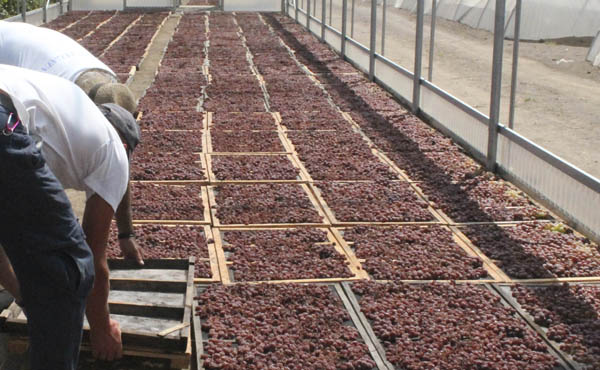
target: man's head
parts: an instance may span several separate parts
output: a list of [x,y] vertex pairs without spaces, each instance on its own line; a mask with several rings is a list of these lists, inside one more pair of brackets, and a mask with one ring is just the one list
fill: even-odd
[[140,129],[132,114],[120,106],[113,103],[106,103],[97,106],[103,114],[116,130],[126,145],[128,154],[129,157],[140,141]]
[[113,76],[106,72],[102,71],[88,71],[83,73],[75,82],[96,104],[113,103],[118,105],[124,108],[133,114],[137,110],[137,106],[134,95],[129,88],[123,84],[117,83]]

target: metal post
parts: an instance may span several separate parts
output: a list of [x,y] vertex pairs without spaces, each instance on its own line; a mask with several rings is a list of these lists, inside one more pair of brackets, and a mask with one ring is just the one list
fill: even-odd
[[316,17],[317,0],[313,0],[313,17]]
[[62,15],[63,13],[63,0],[59,0],[59,14]]
[[297,24],[298,22],[298,18],[299,10],[298,1],[300,0],[294,0],[295,10],[295,20]]
[[307,14],[306,27],[310,32],[310,17],[311,1],[309,0],[307,2]]
[[127,0],[123,0],[123,10],[126,10],[127,8]]
[[345,58],[346,47],[347,29],[347,0],[342,0],[342,37],[341,50],[341,54],[342,58]]
[[487,161],[486,165],[487,169],[493,172],[496,168],[497,147],[501,92],[502,67],[504,32],[505,12],[505,0],[496,0],[494,32],[493,60],[492,71],[491,91],[490,112],[488,138],[488,144]]
[[431,16],[430,39],[429,61],[428,68],[429,66],[428,75],[428,79],[431,83],[433,76],[434,53],[435,41],[435,30],[436,24],[437,4],[437,0],[432,0],[432,12]]
[[49,0],[47,0],[43,7],[43,23],[47,23],[47,9]]
[[417,13],[415,53],[414,71],[413,90],[412,108],[414,113],[418,112],[420,108],[420,91],[421,85],[422,63],[423,38],[424,32],[424,0],[417,0]]
[[369,65],[369,77],[370,81],[374,81],[375,59],[376,38],[377,26],[376,12],[377,8],[377,0],[371,0],[371,18],[370,37],[369,56],[370,60]]
[[520,31],[522,0],[517,0],[516,4],[515,13],[514,39],[513,44],[513,59],[512,66],[511,89],[510,99],[509,118],[509,128],[512,129],[514,128],[515,102],[516,98],[517,79],[518,65],[518,61],[520,38]]
[[329,0],[329,24],[331,27],[332,23],[332,19],[333,5],[333,0]]
[[26,10],[27,12],[26,0],[22,0],[21,3],[21,9],[22,21],[25,22],[26,22]]
[[325,37],[326,19],[326,0],[321,0],[322,5],[321,29],[321,41],[323,42],[325,41]]
[[352,0],[351,13],[351,38],[354,39],[354,24],[355,6],[355,0]]
[[385,46],[386,22],[387,4],[387,0],[383,0],[382,7],[383,5],[382,14],[382,29],[381,48],[381,55],[384,55]]
[[68,0],[67,9],[68,12],[72,11],[72,4],[73,0]]

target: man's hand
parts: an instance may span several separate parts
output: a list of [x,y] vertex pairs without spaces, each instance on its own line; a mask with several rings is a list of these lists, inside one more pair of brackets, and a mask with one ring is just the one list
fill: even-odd
[[98,359],[102,360],[111,361],[121,358],[123,354],[122,346],[120,325],[117,321],[110,319],[108,327],[102,328],[103,329],[96,328],[90,330],[90,338],[93,356]]
[[136,261],[139,266],[143,266],[144,265],[142,248],[137,244],[134,238],[130,237],[130,238],[119,239],[119,243],[122,255],[126,259],[131,259]]

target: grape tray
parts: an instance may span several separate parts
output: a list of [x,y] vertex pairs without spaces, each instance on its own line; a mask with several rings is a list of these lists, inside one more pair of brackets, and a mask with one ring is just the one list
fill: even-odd
[[[317,278],[303,278],[283,280],[260,280],[254,282],[283,283],[327,283],[343,281],[348,281],[368,278],[367,274],[362,268],[358,260],[353,252],[338,234],[327,228],[315,228],[327,233],[326,240],[314,243],[316,245],[321,244],[326,245],[330,245],[339,255],[344,257],[353,276],[349,277]],[[214,228],[214,241],[217,259],[220,271],[221,281],[224,284],[246,283],[249,281],[236,281],[234,274],[231,267],[234,263],[228,260],[231,255],[231,252],[226,252],[224,247],[226,242],[224,234],[228,232],[235,231],[241,232],[246,231],[250,232],[257,231],[281,231],[289,228],[228,228],[226,229]],[[273,262],[278,262],[277,258],[273,258]],[[293,227],[288,230],[294,231]]]
[[[206,154],[207,171],[210,183],[212,184],[231,183],[305,183],[309,181],[306,177],[302,167],[298,163],[292,154],[245,154],[226,154],[228,155],[212,153],[214,154]],[[237,178],[231,179],[218,179],[217,174],[213,170],[214,166],[213,161],[216,156],[226,157],[235,157],[233,156],[242,157],[274,157],[285,157],[289,165],[289,169],[297,169],[298,173],[295,179],[270,179],[266,176],[259,179],[241,179]]]
[[[192,349],[191,321],[192,315],[192,303],[194,292],[194,259],[156,260],[148,260],[142,269],[136,266],[132,260],[108,260],[111,272],[109,301],[110,315],[120,323],[122,332],[123,353],[128,356],[171,360],[171,368],[186,369],[190,364]],[[16,353],[25,351],[28,347],[27,330],[27,320],[19,306],[13,303],[10,307],[2,312],[0,316],[5,319],[4,330],[10,334],[9,348]],[[89,327],[86,319],[85,323],[81,350],[90,351],[89,338]]]
[[[359,295],[354,292],[349,282],[342,282],[341,285],[359,319],[378,351],[381,357],[390,366],[390,370],[395,368],[389,363],[386,357],[386,353],[384,347],[375,333],[373,329],[373,324],[364,314],[359,303]],[[541,339],[547,350],[550,355],[555,358],[557,365],[554,369],[577,369],[577,367],[572,367],[569,361],[552,343],[548,342],[543,335]],[[497,290],[494,284],[482,283],[478,286],[481,286],[486,290],[499,297],[501,306],[515,309],[515,306],[502,294]],[[530,321],[523,317],[522,312],[517,309],[518,321],[524,321],[527,326],[538,334],[540,333],[531,325]],[[414,286],[425,284],[429,284],[429,282],[419,282],[408,284]],[[441,285],[448,284],[443,282],[437,282],[436,284]],[[456,283],[457,286],[462,284]]]
[[[364,343],[367,347],[370,360],[376,364],[372,369],[389,370],[393,370],[393,367],[382,358],[379,351],[376,347],[372,340],[372,336],[369,335],[365,329],[362,322],[355,312],[349,300],[340,284],[330,284],[323,284],[330,289],[334,297],[339,299],[341,304],[340,308],[347,312],[350,318],[349,322],[344,322],[344,326],[348,326],[355,329],[358,333],[358,341]],[[193,318],[195,345],[196,364],[199,369],[204,369],[204,360],[203,355],[206,355],[205,348],[209,338],[209,332],[203,330],[201,325],[205,322],[196,314],[199,304],[195,298],[193,301]],[[201,294],[209,287],[204,285],[197,285],[197,295]],[[236,338],[228,341],[236,341]]]

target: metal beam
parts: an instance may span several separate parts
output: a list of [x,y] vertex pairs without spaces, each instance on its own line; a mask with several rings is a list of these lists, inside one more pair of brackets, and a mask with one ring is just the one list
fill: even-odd
[[310,22],[311,14],[310,16],[311,5],[311,1],[309,0],[307,0],[307,12],[306,14],[307,18],[306,23],[306,27],[310,32]]
[[422,63],[423,38],[424,32],[424,0],[417,0],[417,19],[416,26],[415,49],[414,75],[413,80],[413,90],[412,109],[415,114],[420,110],[420,91],[421,85]]
[[325,40],[326,17],[326,0],[321,0],[322,9],[320,10],[322,11],[321,16],[321,41],[324,42]]
[[369,58],[369,77],[370,81],[374,81],[375,64],[376,40],[377,24],[377,20],[376,16],[377,12],[377,0],[371,0],[371,14],[370,35]]
[[432,12],[431,16],[430,39],[429,61],[428,68],[428,79],[431,83],[433,76],[434,55],[435,41],[436,16],[437,14],[437,0],[432,0]]
[[346,50],[347,28],[347,0],[342,0],[342,30],[341,37],[342,35],[341,48],[341,54],[342,58],[345,58]]
[[385,55],[385,42],[386,28],[387,4],[387,0],[383,0],[382,7],[382,27],[381,48],[381,55]]
[[351,13],[351,38],[354,39],[354,27],[355,9],[355,0],[352,0]]
[[26,0],[21,0],[21,11],[22,21],[25,22],[26,22],[26,18],[27,6]]
[[501,91],[502,69],[503,48],[504,34],[505,8],[505,0],[496,0],[494,32],[493,60],[492,69],[491,93],[490,102],[490,118],[488,126],[488,147],[486,165],[488,170],[494,172],[496,169],[497,146],[498,140],[498,129],[500,109]]
[[512,72],[511,81],[510,106],[509,111],[509,128],[513,130],[514,126],[515,105],[516,97],[518,65],[519,50],[521,18],[522,0],[517,0],[516,4],[515,13],[515,23],[514,30],[513,51]]

